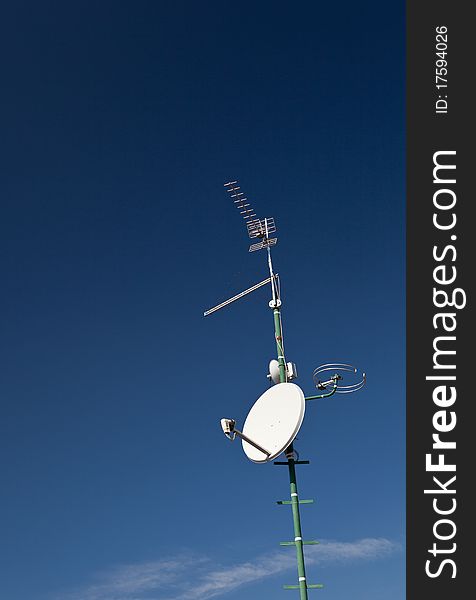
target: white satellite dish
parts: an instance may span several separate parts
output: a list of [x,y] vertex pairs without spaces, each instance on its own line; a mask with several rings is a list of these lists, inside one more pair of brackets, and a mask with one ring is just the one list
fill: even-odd
[[279,364],[278,360],[274,359],[270,361],[269,366],[269,376],[272,381],[276,384],[280,383],[280,377]]
[[[280,378],[280,371],[279,364],[278,360],[274,359],[269,362],[269,373],[267,377],[275,384],[279,384],[281,379]],[[285,367],[287,382],[297,378],[297,368],[295,363],[288,362]]]
[[302,424],[305,411],[305,399],[303,391],[295,383],[281,383],[269,389],[259,397],[251,409],[245,421],[243,428],[243,434],[268,452],[263,452],[243,439],[242,443],[244,452],[251,461],[258,463],[262,463],[271,461],[284,451],[294,440]]

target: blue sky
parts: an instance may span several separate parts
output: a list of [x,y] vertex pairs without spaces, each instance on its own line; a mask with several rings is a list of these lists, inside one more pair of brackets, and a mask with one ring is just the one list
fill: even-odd
[[203,310],[267,277],[264,253],[249,254],[247,233],[222,184],[237,177],[260,215],[275,217],[279,240],[273,259],[281,278],[287,359],[298,363],[298,384],[311,395],[313,368],[327,361],[350,361],[367,372],[368,384],[361,392],[310,404],[295,447],[312,465],[298,468],[300,494],[316,504],[302,507],[303,537],[322,541],[307,552],[309,581],[325,584],[325,599],[400,600],[404,593],[404,4],[367,1],[360,3],[237,3],[80,2],[18,2],[1,8],[2,101],[0,263],[2,281],[1,404],[2,532],[0,597],[11,600],[201,600],[297,596],[280,586],[296,582],[294,551],[277,544],[292,537],[291,510],[274,502],[288,497],[287,472],[281,467],[253,464],[222,435],[218,420],[227,415],[241,424],[253,402],[268,387],[266,366],[275,353],[269,290],[264,288],[205,320]]

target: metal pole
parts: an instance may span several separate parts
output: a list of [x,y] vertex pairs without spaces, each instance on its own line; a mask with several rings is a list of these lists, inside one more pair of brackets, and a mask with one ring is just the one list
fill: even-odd
[[286,363],[284,353],[284,346],[282,334],[281,319],[280,312],[280,308],[278,307],[273,310],[274,315],[275,335],[276,342],[277,348],[277,354],[279,369],[280,383],[286,382],[287,378],[286,371]]
[[[299,500],[297,488],[295,466],[293,458],[288,458],[288,465],[290,481],[290,488],[292,507],[295,541],[298,569],[298,576],[300,596],[301,600],[306,600],[308,599],[303,546],[299,507]],[[292,453],[292,444],[289,449]]]
[[[308,600],[303,544],[301,528],[299,505],[299,501],[296,478],[295,463],[294,459],[289,457],[293,452],[293,445],[291,444],[286,451],[290,482],[291,508],[292,508],[294,531],[294,539],[297,556],[298,576],[300,596],[300,600]],[[275,335],[277,347],[279,369],[280,383],[284,383],[287,379],[281,321],[280,308],[276,307],[273,311],[274,315]]]

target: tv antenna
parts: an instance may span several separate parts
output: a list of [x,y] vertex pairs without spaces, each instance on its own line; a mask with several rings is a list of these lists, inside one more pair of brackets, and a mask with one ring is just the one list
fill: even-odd
[[281,304],[279,288],[279,279],[278,275],[274,273],[273,268],[270,248],[277,243],[277,238],[271,238],[270,235],[276,232],[276,228],[274,218],[270,217],[263,219],[259,219],[247,198],[236,181],[231,181],[223,185],[226,189],[243,218],[246,226],[249,238],[258,241],[250,245],[249,252],[253,252],[263,249],[267,249],[268,261],[269,277],[227,300],[212,308],[204,312],[205,317],[263,286],[270,282],[272,293],[272,299],[268,305],[272,308],[279,308]]
[[[243,450],[248,459],[256,463],[267,463],[273,461],[277,465],[288,466],[290,489],[290,500],[277,501],[278,505],[291,505],[294,529],[294,540],[280,543],[285,546],[296,546],[298,582],[294,585],[285,585],[284,589],[297,589],[300,593],[300,600],[308,600],[308,589],[323,588],[323,584],[308,584],[305,567],[304,545],[319,543],[315,541],[303,541],[300,516],[300,505],[314,502],[299,499],[295,466],[309,464],[308,460],[300,460],[293,444],[303,422],[307,402],[332,396],[337,393],[345,394],[357,391],[365,385],[366,379],[365,373],[359,375],[356,368],[346,363],[325,363],[314,370],[313,379],[319,394],[306,397],[300,387],[290,382],[297,377],[296,365],[285,358],[281,314],[282,306],[279,275],[274,272],[271,249],[277,242],[277,237],[270,237],[277,231],[273,217],[260,219],[236,180],[223,184],[243,218],[249,238],[253,241],[248,252],[266,250],[269,277],[204,312],[206,317],[269,283],[271,287],[271,299],[268,306],[273,310],[274,330],[277,353],[277,359],[270,360],[268,378],[273,385],[258,398],[250,410],[241,431],[236,428],[236,420],[227,418],[221,419],[222,431],[231,442],[237,437],[241,438]],[[277,457],[284,453],[287,461],[274,461]],[[351,375],[350,383],[344,380]]]

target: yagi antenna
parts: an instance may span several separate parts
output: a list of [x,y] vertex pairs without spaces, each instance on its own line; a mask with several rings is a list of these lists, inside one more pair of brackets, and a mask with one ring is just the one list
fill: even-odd
[[260,238],[259,242],[252,244],[249,248],[250,253],[277,244],[277,238],[269,238],[270,234],[275,233],[276,229],[274,218],[270,217],[262,220],[257,217],[256,213],[245,195],[241,190],[241,186],[238,185],[238,181],[232,181],[224,184],[225,189],[230,195],[241,214],[245,222],[248,234],[251,239]]
[[231,181],[224,184],[226,190],[239,210],[245,223],[247,230],[250,239],[259,239],[259,241],[252,244],[249,248],[249,253],[263,249],[267,249],[268,255],[268,265],[270,276],[266,279],[237,294],[231,298],[204,312],[204,317],[209,315],[267,284],[271,282],[272,294],[272,299],[270,303],[271,308],[279,307],[281,304],[279,288],[279,280],[278,275],[273,272],[270,248],[277,243],[277,238],[269,238],[270,234],[275,233],[276,229],[274,218],[270,217],[262,220],[258,218],[250,203],[238,184],[238,181]]

